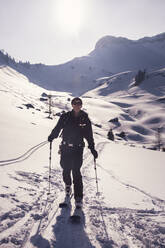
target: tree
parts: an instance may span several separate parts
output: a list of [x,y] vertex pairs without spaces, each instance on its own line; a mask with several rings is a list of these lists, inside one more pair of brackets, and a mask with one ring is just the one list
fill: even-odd
[[107,138],[111,140],[114,141],[114,136],[113,131],[114,130],[110,129],[107,136],[109,137]]
[[157,144],[157,148],[160,152],[162,145],[163,147],[161,136],[161,130],[162,132],[161,128],[158,128],[157,131],[156,136],[157,142],[156,140]]
[[140,69],[135,77],[135,84],[136,86],[140,84],[141,82],[145,80],[146,72],[146,70],[142,71]]

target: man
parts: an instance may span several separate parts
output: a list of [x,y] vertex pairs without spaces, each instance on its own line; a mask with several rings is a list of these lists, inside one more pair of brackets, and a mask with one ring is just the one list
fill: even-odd
[[71,102],[73,110],[63,114],[62,114],[57,124],[49,136],[48,139],[49,142],[52,142],[54,138],[57,138],[62,129],[62,140],[60,148],[61,158],[60,163],[63,170],[63,179],[65,186],[66,195],[70,195],[72,182],[71,176],[71,172],[72,172],[74,188],[74,194],[75,202],[76,206],[81,206],[83,198],[83,185],[81,171],[80,171],[83,161],[83,152],[85,144],[83,140],[85,138],[88,143],[88,147],[93,155],[95,160],[99,156],[95,148],[92,129],[91,122],[88,117],[87,113],[81,110],[82,106],[82,100],[76,96]]

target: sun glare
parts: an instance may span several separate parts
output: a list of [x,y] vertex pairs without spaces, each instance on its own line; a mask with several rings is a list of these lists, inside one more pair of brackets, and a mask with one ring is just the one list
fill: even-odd
[[64,32],[75,33],[75,34],[78,33],[83,24],[84,18],[84,0],[59,0],[58,3],[56,11],[57,11],[57,17],[56,15],[59,24],[61,28]]

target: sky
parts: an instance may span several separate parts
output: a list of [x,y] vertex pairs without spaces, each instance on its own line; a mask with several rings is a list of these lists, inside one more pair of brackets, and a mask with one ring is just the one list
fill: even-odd
[[18,0],[0,0],[0,49],[2,49],[17,60],[28,61],[31,63],[43,63],[49,65],[55,65],[64,63],[76,57],[83,56],[89,54],[95,47],[96,42],[105,35],[120,36],[135,40],[143,37],[156,35],[165,31],[164,28],[165,18],[164,14],[165,4],[165,0],[45,0],[30,0],[26,1]]

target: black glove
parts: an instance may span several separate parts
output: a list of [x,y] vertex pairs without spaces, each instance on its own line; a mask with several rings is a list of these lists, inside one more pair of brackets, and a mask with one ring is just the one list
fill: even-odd
[[48,137],[48,141],[51,142],[52,142],[54,138],[53,139],[52,135],[49,135]]
[[97,159],[98,158],[98,154],[96,150],[94,148],[90,150],[92,151],[91,152],[94,157],[94,159]]

